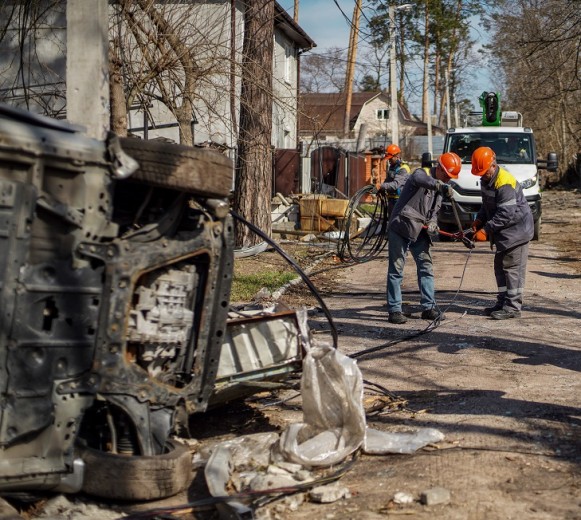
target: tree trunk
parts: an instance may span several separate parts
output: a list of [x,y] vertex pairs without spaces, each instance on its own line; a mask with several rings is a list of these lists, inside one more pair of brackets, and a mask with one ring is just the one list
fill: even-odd
[[422,121],[427,122],[430,115],[430,109],[428,101],[429,79],[429,64],[430,42],[429,32],[430,28],[429,19],[429,6],[426,2],[425,13],[424,42],[423,78],[422,93]]
[[110,127],[113,132],[120,136],[127,136],[127,129],[128,123],[126,102],[123,82],[122,63],[118,55],[119,45],[119,41],[114,41],[109,47],[110,91]]
[[[240,118],[234,208],[240,215],[270,236],[271,230],[271,204],[273,163],[271,143],[272,125],[272,70],[274,31],[274,0],[246,0],[245,20],[240,108]],[[260,242],[259,238],[243,225],[237,225],[235,235],[237,247],[248,247]]]

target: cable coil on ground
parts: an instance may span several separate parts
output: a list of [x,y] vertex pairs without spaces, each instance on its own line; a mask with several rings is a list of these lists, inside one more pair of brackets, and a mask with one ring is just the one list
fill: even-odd
[[[388,212],[387,197],[385,190],[379,190],[373,185],[367,185],[362,188],[350,199],[342,226],[340,230],[342,239],[338,242],[337,255],[344,262],[365,262],[377,257],[383,250],[387,242]],[[360,230],[358,222],[365,218],[369,219],[369,223]],[[356,229],[355,234],[350,231]]]

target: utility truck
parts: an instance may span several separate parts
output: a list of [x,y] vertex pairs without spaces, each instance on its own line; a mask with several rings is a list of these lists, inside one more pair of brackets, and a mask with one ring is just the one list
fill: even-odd
[[[474,220],[481,206],[480,178],[471,174],[471,155],[477,147],[486,146],[492,148],[496,154],[497,163],[509,171],[521,185],[534,217],[534,240],[538,240],[540,235],[542,208],[541,202],[542,196],[539,178],[539,170],[556,171],[558,166],[557,154],[552,152],[547,154],[547,160],[537,159],[537,152],[532,128],[523,126],[523,116],[518,112],[500,110],[500,96],[496,93],[484,92],[480,98],[483,112],[471,112],[466,119],[463,127],[448,129],[445,138],[443,152],[453,152],[459,155],[462,161],[462,167],[458,178],[450,183],[453,187],[458,216],[463,227],[468,227]],[[451,202],[444,201],[438,217],[439,227],[446,231],[458,231],[458,226]],[[474,122],[475,116],[480,121]]]

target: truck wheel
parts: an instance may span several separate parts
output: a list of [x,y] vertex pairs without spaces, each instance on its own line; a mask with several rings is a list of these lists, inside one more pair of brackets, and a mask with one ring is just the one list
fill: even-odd
[[540,237],[541,227],[541,217],[539,217],[534,223],[534,231],[533,240],[534,240],[538,241]]
[[85,463],[85,474],[82,491],[88,494],[109,499],[143,501],[160,499],[172,496],[186,489],[191,482],[192,462],[192,455],[185,445],[170,441],[168,445],[168,452],[157,456],[137,456],[114,454],[85,447],[80,450],[80,455]]
[[133,138],[120,138],[121,146],[125,152],[135,159],[139,164],[139,168],[131,175],[130,179],[135,180],[158,187],[181,190],[209,197],[227,197],[232,189],[233,168],[232,160],[217,151],[162,142],[150,141]]

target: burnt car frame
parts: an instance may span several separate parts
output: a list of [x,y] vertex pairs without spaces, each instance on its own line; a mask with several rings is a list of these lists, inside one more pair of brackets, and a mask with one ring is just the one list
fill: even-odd
[[[170,437],[187,428],[188,415],[206,410],[211,400],[221,401],[213,394],[222,344],[226,337],[233,262],[233,224],[228,205],[233,171],[231,161],[223,155],[209,150],[109,136],[105,142],[88,138],[75,126],[0,105],[0,240],[2,245],[0,315],[0,494],[32,489],[71,492],[82,490],[106,496],[114,495],[114,483],[102,483],[115,465],[136,459],[162,465],[175,481],[166,489],[142,490],[141,484],[121,492],[118,498],[152,499],[173,494],[186,485],[191,459],[189,452],[177,449]],[[293,339],[283,354],[274,360],[279,378],[300,367],[300,354]],[[98,466],[92,478],[87,464]],[[298,327],[292,326],[294,337],[299,338]],[[226,378],[222,383],[235,395]]]

